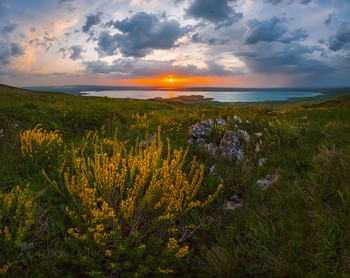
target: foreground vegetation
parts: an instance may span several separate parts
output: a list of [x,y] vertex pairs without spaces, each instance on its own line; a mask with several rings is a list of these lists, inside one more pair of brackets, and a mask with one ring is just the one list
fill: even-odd
[[[284,105],[210,107],[208,103],[199,105],[186,103],[83,97],[54,93],[40,93],[2,87],[0,94],[0,275],[12,277],[194,277],[233,277],[238,276],[261,277],[349,277],[350,263],[350,101],[350,95],[339,96],[292,107]],[[188,127],[204,119],[226,119],[226,125],[213,127],[209,140],[218,142],[226,130],[233,130],[235,123],[251,135],[251,140],[244,145],[244,159],[238,162],[212,156],[202,147],[188,144]],[[268,174],[278,176],[277,181],[264,191],[257,185],[257,181]],[[238,197],[244,205],[234,210],[224,209],[224,203],[234,195]],[[144,145],[139,143],[152,135],[157,139]],[[243,119],[242,124],[233,119],[236,115]],[[267,114],[275,109],[282,113]],[[260,151],[255,150],[261,138]],[[266,158],[266,163],[259,163],[261,158]],[[210,170],[214,164],[215,173]]]

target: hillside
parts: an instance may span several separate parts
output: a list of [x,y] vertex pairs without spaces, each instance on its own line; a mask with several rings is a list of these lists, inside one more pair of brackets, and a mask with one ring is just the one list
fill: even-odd
[[9,277],[270,277],[346,277],[350,271],[350,220],[350,91],[344,90],[336,96],[325,94],[321,99],[290,102],[278,102],[220,106],[207,100],[203,103],[191,98],[182,98],[174,101],[121,99],[75,96],[59,93],[38,92],[0,85],[0,274]]

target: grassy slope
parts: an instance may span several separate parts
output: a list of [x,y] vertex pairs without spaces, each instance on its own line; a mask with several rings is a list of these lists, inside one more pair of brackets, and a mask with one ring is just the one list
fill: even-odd
[[[57,93],[37,93],[5,86],[0,86],[0,128],[5,136],[0,139],[0,191],[7,192],[15,185],[25,186],[29,182],[37,193],[48,185],[41,173],[41,165],[29,165],[22,157],[20,150],[19,131],[32,128],[40,122],[46,130],[60,129],[63,133],[65,142],[78,144],[86,130],[105,128],[107,137],[112,136],[116,127],[121,140],[128,140],[130,147],[139,138],[145,138],[147,133],[153,134],[161,124],[164,136],[170,137],[175,148],[187,145],[188,126],[200,120],[221,117],[228,121],[228,128],[232,128],[235,123],[232,116],[239,115],[244,121],[249,120],[251,124],[244,123],[239,126],[252,134],[261,131],[264,135],[260,153],[256,154],[253,146],[246,146],[247,159],[239,164],[210,157],[203,149],[191,146],[190,155],[196,155],[205,166],[206,172],[205,186],[209,186],[213,176],[209,174],[210,167],[215,163],[217,174],[223,178],[225,186],[223,193],[200,217],[201,225],[188,240],[194,250],[190,265],[192,269],[186,273],[190,276],[210,277],[215,273],[217,277],[248,276],[275,276],[346,277],[350,271],[349,209],[350,205],[350,96],[346,95],[309,102],[302,107],[289,108],[279,103],[266,105],[262,108],[257,106],[212,108],[179,103],[71,96]],[[41,217],[38,221],[41,237],[36,236],[31,239],[39,248],[52,250],[68,248],[62,240],[67,235],[64,228],[65,219],[62,200],[51,191],[46,191],[36,198],[40,206]],[[81,275],[81,269],[58,258],[35,257],[29,266],[19,264],[11,269],[8,275],[48,276]],[[223,210],[222,205],[233,193],[243,197],[244,207],[233,212]],[[265,191],[259,190],[255,181],[269,173],[278,173],[279,180]],[[284,114],[276,117],[267,115],[268,111],[284,108]],[[268,158],[264,166],[257,165],[260,157]],[[215,141],[220,141],[219,131],[210,137]],[[258,138],[252,137],[253,144]],[[52,200],[49,206],[46,200]]]

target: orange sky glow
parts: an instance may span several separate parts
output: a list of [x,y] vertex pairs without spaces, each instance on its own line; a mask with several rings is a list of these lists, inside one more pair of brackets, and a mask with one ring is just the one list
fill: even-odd
[[169,87],[174,88],[188,86],[205,86],[203,85],[212,83],[212,78],[194,77],[183,77],[172,75],[169,75],[160,77],[155,78],[139,79],[132,79],[126,80],[132,84],[139,85],[151,86],[164,87]]

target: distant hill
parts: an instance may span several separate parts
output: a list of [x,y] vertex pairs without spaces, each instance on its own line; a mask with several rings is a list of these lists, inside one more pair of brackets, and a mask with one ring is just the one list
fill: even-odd
[[0,84],[0,93],[7,93],[24,94],[44,94],[42,93],[49,94],[65,94],[61,92],[40,91],[24,88],[20,88],[3,84]]

